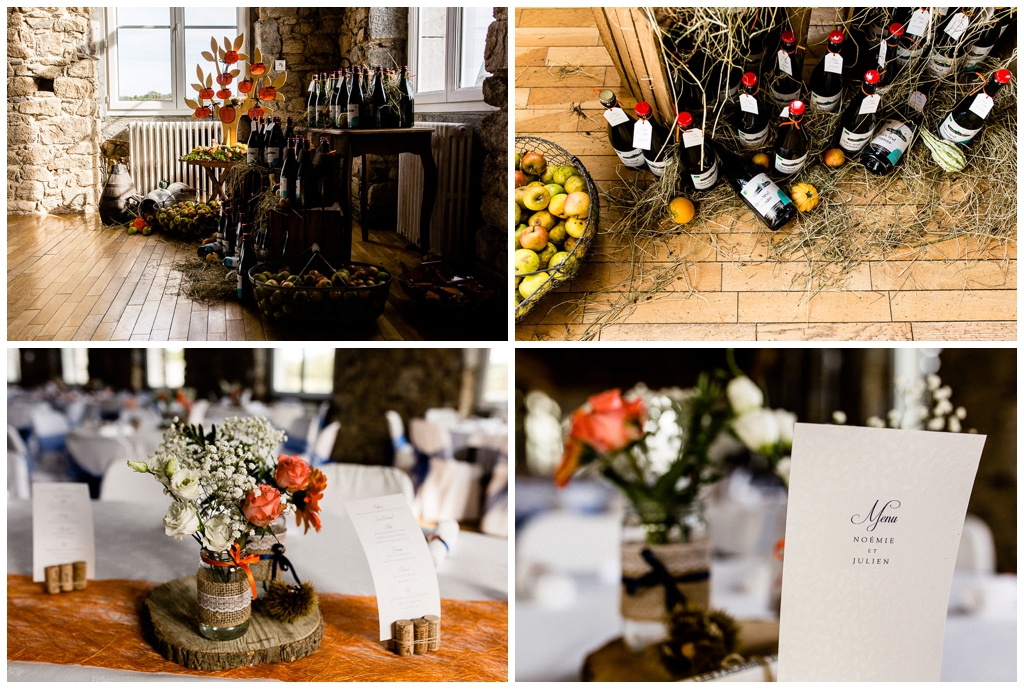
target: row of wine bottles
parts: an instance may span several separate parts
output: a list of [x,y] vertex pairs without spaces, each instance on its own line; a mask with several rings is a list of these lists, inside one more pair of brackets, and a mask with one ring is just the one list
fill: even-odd
[[258,243],[255,231],[248,221],[244,203],[239,205],[229,197],[221,202],[217,231],[212,239],[198,247],[198,256],[205,259],[208,254],[215,254],[221,257],[225,266],[235,268],[238,274],[236,288],[238,299],[245,301],[251,300],[252,290],[247,275],[249,270],[257,263],[256,247]]
[[386,70],[380,66],[373,68],[356,66],[352,68],[328,73],[315,74],[308,89],[307,106],[308,126],[312,128],[373,129],[412,127],[414,122],[414,92],[409,81],[408,67],[404,66],[399,70]]
[[287,117],[286,123],[282,128],[281,117],[269,118],[261,118],[251,124],[250,134],[247,144],[247,164],[252,165],[262,165],[269,168],[278,169],[282,166],[285,146],[287,142],[295,137],[295,132],[292,117]]
[[278,194],[280,199],[293,208],[318,208],[332,205],[335,201],[337,177],[336,173],[337,163],[335,154],[331,151],[329,137],[321,135],[318,148],[311,150],[311,140],[302,136],[289,140],[280,174]]

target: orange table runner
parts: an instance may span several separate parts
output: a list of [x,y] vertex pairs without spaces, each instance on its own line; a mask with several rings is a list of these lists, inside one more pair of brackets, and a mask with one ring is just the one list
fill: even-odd
[[212,672],[192,670],[166,660],[144,639],[140,619],[146,597],[159,583],[117,579],[89,581],[85,590],[55,595],[46,594],[43,583],[33,583],[30,576],[7,574],[8,617],[7,660],[102,667],[111,669],[184,674],[243,679],[264,678],[294,681],[508,681],[508,602],[442,600],[442,649],[426,655],[401,658],[385,648],[379,639],[375,597],[319,594],[325,629],[319,650],[292,663],[276,663]]

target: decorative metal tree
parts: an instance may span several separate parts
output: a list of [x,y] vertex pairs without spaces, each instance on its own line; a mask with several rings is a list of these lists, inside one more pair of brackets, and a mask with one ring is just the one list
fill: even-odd
[[[267,65],[263,63],[260,48],[255,48],[251,57],[238,51],[243,47],[244,33],[231,41],[228,37],[224,38],[223,47],[219,46],[215,38],[211,38],[211,50],[201,52],[202,58],[214,64],[213,71],[209,74],[204,73],[202,65],[197,65],[198,83],[192,84],[192,88],[198,92],[198,99],[185,99],[186,105],[194,110],[192,119],[206,119],[212,115],[222,123],[223,133],[222,145],[231,146],[237,144],[237,124],[238,110],[247,113],[251,119],[262,117],[272,110],[269,103],[273,101],[282,101],[286,99],[279,89],[286,83],[287,73],[283,72],[275,78],[271,78]],[[235,97],[229,87],[243,71],[239,66],[244,68],[245,78],[238,82],[238,91],[245,96],[243,100]],[[215,82],[220,88],[215,91],[213,87]]]

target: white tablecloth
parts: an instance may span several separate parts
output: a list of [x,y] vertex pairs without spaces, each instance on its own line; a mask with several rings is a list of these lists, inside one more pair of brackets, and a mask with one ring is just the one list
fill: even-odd
[[[168,504],[135,504],[93,501],[97,579],[119,578],[155,581],[164,581],[195,574],[198,563],[198,545],[191,538],[177,542],[163,534],[162,519]],[[305,534],[288,529],[287,554],[302,579],[312,581],[321,592],[373,596],[374,590],[369,568],[353,527],[346,515],[324,514],[322,532]],[[437,572],[441,598],[471,600],[508,600],[508,540],[471,533],[461,533],[456,547]],[[32,569],[31,502],[13,501],[8,504],[8,573],[31,575]],[[8,679],[110,680],[109,671],[77,666],[41,666],[30,663],[8,663]],[[129,680],[138,679],[131,673],[117,674],[113,677]]]

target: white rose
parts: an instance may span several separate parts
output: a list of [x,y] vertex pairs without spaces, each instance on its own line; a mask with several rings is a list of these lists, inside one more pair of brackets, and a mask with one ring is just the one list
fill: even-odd
[[196,509],[191,503],[175,501],[170,507],[164,518],[165,534],[180,542],[185,537],[198,531],[200,524]]
[[780,432],[778,420],[773,411],[764,409],[755,409],[744,414],[733,422],[733,428],[739,438],[749,450],[767,455],[780,440]]
[[227,515],[219,514],[207,520],[204,526],[203,542],[204,547],[213,552],[221,552],[227,550],[233,541],[231,524]]
[[179,498],[183,500],[191,500],[198,499],[200,495],[199,475],[197,471],[186,469],[178,469],[170,479],[170,488],[172,493]]
[[840,425],[846,424],[847,420],[847,415],[842,410],[838,410],[833,412],[832,417],[834,423]]
[[945,419],[942,417],[936,417],[931,419],[927,422],[927,426],[928,430],[935,431],[941,431],[945,425]]
[[726,393],[734,413],[741,415],[748,411],[759,408],[763,406],[764,398],[762,391],[747,376],[741,376],[733,379],[728,383]]
[[783,481],[787,487],[789,483],[791,464],[791,458],[787,456],[783,458],[777,463],[776,472]]
[[774,410],[779,429],[779,439],[783,444],[791,446],[792,444],[794,427],[797,419],[794,413],[781,409]]
[[879,428],[886,428],[886,423],[879,417],[873,415],[866,420],[866,424],[868,427]]

